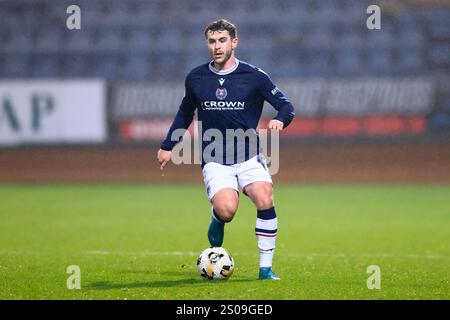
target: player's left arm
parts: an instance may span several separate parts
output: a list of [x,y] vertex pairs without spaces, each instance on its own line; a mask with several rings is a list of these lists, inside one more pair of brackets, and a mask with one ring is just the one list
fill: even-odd
[[268,122],[268,128],[278,130],[280,131],[285,128],[290,124],[293,119],[295,115],[293,106],[289,100],[273,82],[269,76],[265,72],[258,68],[258,76],[259,88],[261,93],[265,100],[269,102],[278,112],[274,118]]

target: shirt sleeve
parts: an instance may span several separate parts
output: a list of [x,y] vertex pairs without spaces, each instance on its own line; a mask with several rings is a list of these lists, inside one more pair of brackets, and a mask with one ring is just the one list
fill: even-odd
[[259,68],[257,72],[258,76],[259,88],[260,92],[266,101],[268,101],[278,112],[276,116],[273,119],[283,122],[284,128],[288,126],[291,122],[295,115],[294,108],[291,103],[288,99],[272,81],[270,77],[266,73]]
[[178,129],[182,129],[186,130],[192,122],[194,114],[196,108],[195,97],[192,89],[190,85],[189,77],[187,77],[185,81],[185,95],[182,101],[178,111],[172,124],[161,146],[161,150],[171,151],[176,144],[181,141],[182,136],[178,135],[172,139],[172,135],[174,131]]

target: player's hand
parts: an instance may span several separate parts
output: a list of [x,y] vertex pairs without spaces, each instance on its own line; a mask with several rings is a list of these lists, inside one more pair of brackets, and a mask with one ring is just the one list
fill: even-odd
[[163,170],[167,163],[171,160],[172,153],[173,152],[160,149],[157,154],[157,158],[160,165],[160,170]]
[[272,130],[281,131],[283,129],[284,125],[282,121],[276,120],[272,119],[274,120],[270,120],[268,124],[268,129]]

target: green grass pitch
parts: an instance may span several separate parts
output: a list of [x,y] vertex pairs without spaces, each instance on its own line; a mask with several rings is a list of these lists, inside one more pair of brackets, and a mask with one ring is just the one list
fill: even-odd
[[[233,221],[226,225],[224,245],[234,257],[236,266],[233,276],[227,281],[205,281],[198,276],[195,266],[197,255],[208,246],[207,231],[211,211],[204,189],[198,185],[128,185],[115,184],[37,185],[0,185],[0,299],[290,299],[450,299],[450,186],[408,185],[335,185],[312,186],[276,185],[274,198],[280,225],[273,268],[281,278],[280,282],[257,281],[258,261],[256,237],[254,233],[256,211],[247,197],[241,197],[238,213]],[[78,265],[81,271],[81,289],[68,290],[66,283],[71,274],[65,272],[69,265]],[[367,279],[372,275],[366,271],[369,265],[378,265],[381,272],[381,289],[367,289]]]

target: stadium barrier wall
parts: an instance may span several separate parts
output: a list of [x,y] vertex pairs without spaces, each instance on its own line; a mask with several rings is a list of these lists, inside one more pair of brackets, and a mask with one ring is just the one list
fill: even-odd
[[[142,82],[132,83],[113,83],[109,85],[103,80],[17,80],[13,81],[0,81],[0,146],[9,146],[33,144],[83,144],[160,142],[164,137],[184,95],[183,85],[177,82],[155,83]],[[339,80],[325,79],[301,80],[295,79],[279,81],[278,85],[290,99],[296,109],[296,117],[291,125],[281,135],[296,140],[320,138],[331,138],[379,137],[386,139],[402,136],[418,137],[435,133],[450,132],[450,108],[446,83],[449,77],[417,77],[413,78],[371,78]],[[267,122],[277,112],[269,105],[265,105],[260,125],[263,129]]]
[[[415,78],[376,78],[327,80],[323,79],[309,80],[289,80],[279,81],[278,86],[289,98],[295,107],[297,117],[282,135],[292,138],[337,137],[378,137],[415,136],[429,133],[429,117],[435,111],[439,85],[438,79],[430,77],[417,77]],[[167,83],[117,83],[112,85],[110,100],[110,123],[112,140],[122,142],[155,141],[163,139],[177,111],[185,90],[181,84]],[[260,127],[264,127],[266,122],[277,112],[269,105],[264,106]],[[442,125],[442,121],[439,125],[450,128],[450,122]]]

